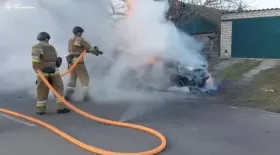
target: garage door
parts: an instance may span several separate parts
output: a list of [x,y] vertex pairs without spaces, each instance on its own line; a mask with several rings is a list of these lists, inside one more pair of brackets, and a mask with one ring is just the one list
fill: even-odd
[[240,19],[232,21],[232,57],[239,58],[280,58],[280,17],[267,17],[265,18]]

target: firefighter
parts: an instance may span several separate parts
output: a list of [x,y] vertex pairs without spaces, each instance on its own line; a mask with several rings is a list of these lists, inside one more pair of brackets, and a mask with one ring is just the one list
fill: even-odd
[[[64,87],[58,68],[60,67],[62,62],[62,58],[58,56],[56,50],[53,46],[49,44],[50,36],[47,32],[40,32],[37,37],[38,43],[33,46],[32,47],[32,65],[35,72],[37,72],[37,70],[41,70],[44,75],[46,78],[58,93],[62,96],[63,96]],[[37,77],[37,82],[36,80],[37,88],[37,98],[36,113],[39,115],[43,115],[45,114],[46,106],[47,98],[48,100],[49,89],[39,77]],[[57,112],[58,114],[69,113],[70,109],[66,108],[62,102],[60,100],[56,99],[57,107]]]
[[[84,50],[88,51],[87,52],[87,53],[91,53],[97,56],[103,54],[103,52],[99,51],[97,47],[96,46],[92,47],[87,41],[86,42],[82,36],[84,29],[81,27],[77,26],[73,28],[73,32],[74,36],[68,41],[68,50],[69,54],[66,58],[68,63],[68,67],[70,67],[77,59]],[[83,87],[83,99],[86,103],[89,99],[89,76],[87,70],[87,69],[84,63],[84,59],[82,59],[78,64],[74,70],[70,73],[70,77],[67,87],[68,85],[65,95],[65,99],[67,100],[71,100],[71,98],[74,92],[74,90],[76,86],[77,78],[79,79]]]

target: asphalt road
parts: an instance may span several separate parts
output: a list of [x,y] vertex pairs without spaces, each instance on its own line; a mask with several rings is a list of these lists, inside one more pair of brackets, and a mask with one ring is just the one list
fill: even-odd
[[[206,102],[195,102],[188,100],[167,100],[163,103],[154,103],[144,102],[128,106],[126,103],[121,103],[105,102],[98,105],[92,103],[84,104],[74,103],[79,107],[90,113],[107,118],[118,120],[124,117],[129,118],[133,118],[131,114],[137,115],[131,122],[144,125],[156,129],[165,135],[168,141],[168,146],[162,155],[280,155],[280,115],[278,114],[232,107]],[[82,141],[88,144],[115,151],[129,152],[134,151],[142,151],[153,148],[159,144],[159,140],[148,134],[139,131],[111,126],[101,124],[87,119],[74,113],[63,115],[57,115],[53,113],[55,110],[54,104],[50,103],[48,109],[48,115],[37,117],[51,124]],[[20,120],[1,113],[0,114],[0,155],[87,155],[91,154],[66,141],[53,133],[37,125]],[[23,93],[17,93],[16,96],[11,94],[0,94],[0,107],[9,109],[35,117],[34,110],[35,101],[27,95]],[[142,116],[136,113],[142,113],[146,111]]]

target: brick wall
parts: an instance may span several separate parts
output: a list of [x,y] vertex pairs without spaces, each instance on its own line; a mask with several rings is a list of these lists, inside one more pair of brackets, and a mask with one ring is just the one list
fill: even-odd
[[220,57],[225,58],[230,58],[231,56],[232,35],[232,21],[230,20],[239,19],[250,18],[267,17],[280,16],[280,9],[272,9],[270,10],[257,10],[244,12],[234,13],[223,14],[222,16],[221,29],[220,41],[221,39],[220,47]]

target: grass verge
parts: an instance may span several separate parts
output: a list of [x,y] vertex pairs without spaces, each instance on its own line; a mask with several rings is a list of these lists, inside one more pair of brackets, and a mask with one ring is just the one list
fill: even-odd
[[223,79],[232,80],[236,80],[240,78],[243,74],[258,66],[259,64],[260,66],[261,61],[249,60],[244,60],[244,61],[236,63],[229,67],[225,69],[222,75]]
[[263,71],[262,70],[260,74],[256,75],[254,80],[252,86],[253,87],[251,92],[248,92],[248,98],[249,102],[246,103],[250,106],[252,106],[264,109],[268,111],[276,112],[280,112],[280,65],[271,68]]

